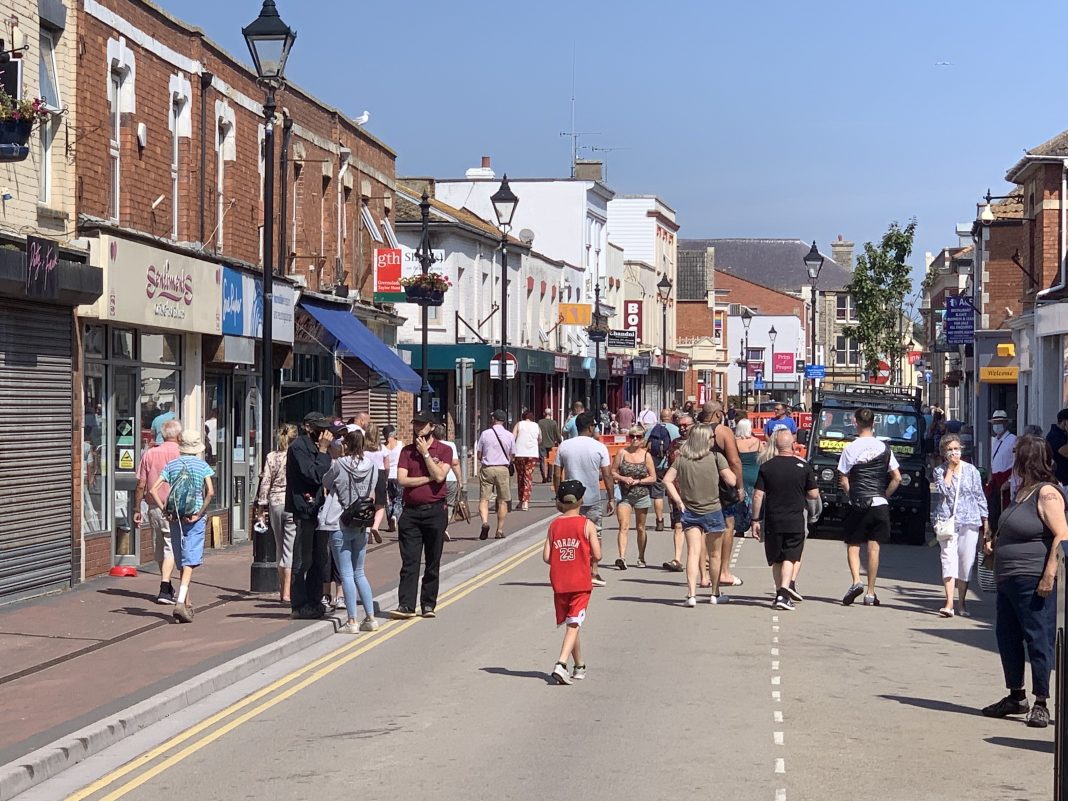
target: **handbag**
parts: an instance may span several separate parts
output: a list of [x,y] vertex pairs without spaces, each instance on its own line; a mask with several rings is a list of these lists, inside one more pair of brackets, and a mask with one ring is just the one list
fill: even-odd
[[[510,458],[507,466],[509,475],[514,477],[515,473],[515,468],[514,461]],[[495,437],[497,438],[502,451],[502,452],[506,452],[504,448],[503,443],[500,438],[498,433],[495,431],[495,427],[491,427],[491,431],[493,432]]]
[[960,484],[963,479],[963,468],[958,474],[955,485],[955,491],[951,515],[947,519],[935,521],[934,528],[936,537],[939,543],[947,543],[952,541],[956,536],[956,529],[955,512],[960,490]]
[[[377,467],[374,467],[370,474],[367,489],[365,493],[354,498],[344,510],[340,517],[341,524],[348,528],[362,528],[369,527],[373,523],[376,510],[374,500],[371,496],[372,478],[376,478]],[[353,480],[351,472],[345,470],[348,476],[350,496],[353,492]]]

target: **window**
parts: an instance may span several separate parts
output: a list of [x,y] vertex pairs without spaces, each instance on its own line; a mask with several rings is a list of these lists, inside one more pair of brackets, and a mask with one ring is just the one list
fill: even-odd
[[856,319],[851,296],[847,294],[838,294],[836,297],[836,320],[841,321],[852,321]]
[[834,363],[852,366],[858,365],[860,361],[859,344],[857,339],[853,337],[841,336],[837,336],[835,346]]
[[382,229],[391,248],[396,249],[400,248],[400,246],[388,217],[383,217],[382,222]]
[[41,97],[47,110],[58,114],[61,110],[61,101],[59,90],[58,73],[55,58],[55,34],[49,30],[41,28],[40,33],[39,84]]
[[52,148],[55,136],[55,126],[53,120],[49,118],[41,121],[39,129],[39,142],[40,146],[39,159],[39,186],[38,201],[43,204],[48,204],[51,199],[52,171]]
[[372,216],[369,208],[366,203],[361,203],[360,209],[362,218],[366,228],[374,240],[380,244],[385,242]]
[[764,358],[765,348],[749,348],[747,351],[747,361],[752,362],[762,362]]
[[233,125],[220,117],[218,125],[216,190],[217,198],[215,247],[217,251],[223,249],[224,239],[224,220],[228,208],[225,195],[225,186],[227,151],[229,147],[233,129]]
[[117,222],[120,218],[121,159],[121,94],[123,79],[122,72],[112,71],[110,75],[110,84],[112,99],[110,122],[110,130],[109,151],[111,162],[111,218]]

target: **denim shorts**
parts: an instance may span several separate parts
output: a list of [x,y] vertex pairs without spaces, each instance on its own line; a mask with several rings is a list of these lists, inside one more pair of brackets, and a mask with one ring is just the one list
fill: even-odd
[[171,537],[176,566],[179,570],[183,567],[197,567],[202,564],[206,525],[206,518],[202,517],[191,525],[181,520],[170,520]]
[[716,533],[725,531],[726,526],[724,517],[721,510],[716,510],[702,515],[694,513],[687,509],[682,513],[681,522],[684,531],[691,528],[697,528],[706,533]]

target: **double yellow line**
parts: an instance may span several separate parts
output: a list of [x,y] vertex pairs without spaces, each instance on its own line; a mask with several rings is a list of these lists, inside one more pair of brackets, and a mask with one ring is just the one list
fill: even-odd
[[[180,750],[160,761],[102,797],[99,801],[114,801],[122,797],[213,742],[269,709],[282,702],[343,666],[420,622],[422,618],[414,618],[406,621],[386,623],[380,630],[345,645],[288,674],[213,715],[67,797],[66,801],[83,801],[129,775],[140,770],[183,743],[194,740]],[[442,595],[437,608],[445,608],[510,571],[543,548],[541,541],[451,589]],[[242,709],[246,711],[200,738],[194,738]]]

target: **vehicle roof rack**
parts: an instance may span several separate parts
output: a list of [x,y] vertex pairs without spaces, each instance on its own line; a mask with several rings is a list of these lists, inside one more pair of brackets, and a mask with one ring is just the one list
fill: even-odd
[[922,397],[920,388],[900,385],[849,383],[836,383],[830,385],[829,389],[821,388],[821,395],[825,393],[839,393],[885,401],[889,400],[906,401],[913,403],[920,403]]

